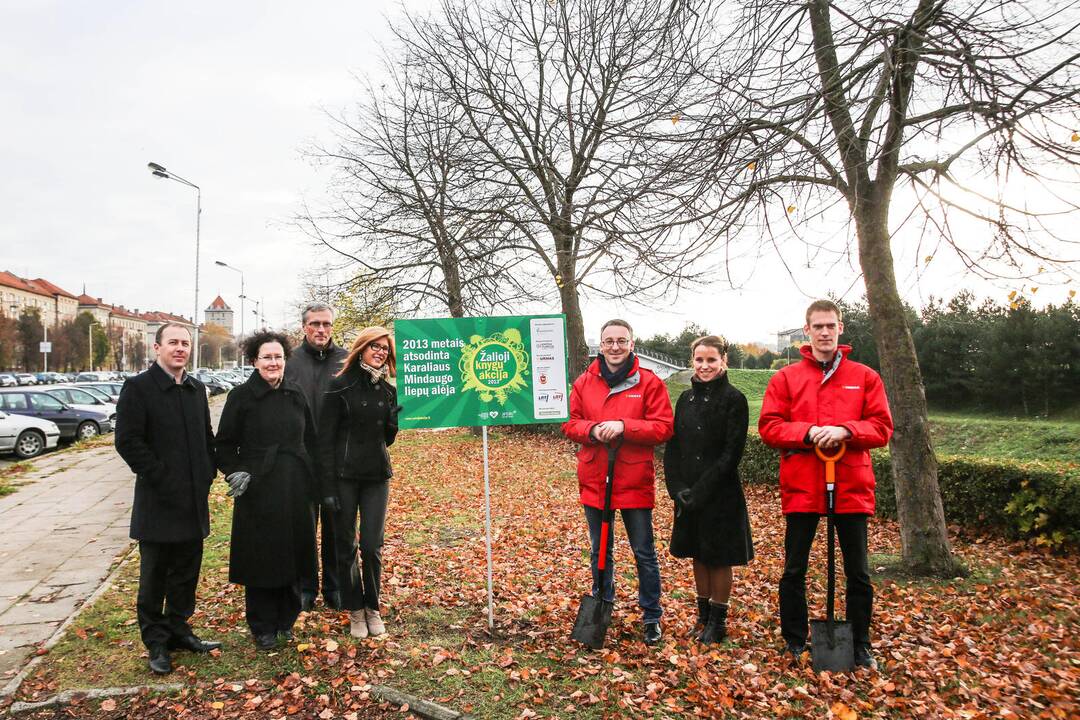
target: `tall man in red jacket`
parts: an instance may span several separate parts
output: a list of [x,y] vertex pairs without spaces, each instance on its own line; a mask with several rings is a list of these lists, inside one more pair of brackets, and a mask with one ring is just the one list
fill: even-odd
[[851,622],[855,643],[855,661],[860,667],[877,667],[870,650],[869,630],[873,596],[867,557],[867,520],[875,510],[875,484],[869,449],[886,445],[894,427],[881,379],[875,371],[848,358],[851,347],[837,344],[843,329],[841,311],[833,301],[817,300],[807,308],[805,330],[811,342],[801,348],[802,360],[780,370],[768,383],[758,426],[763,442],[781,451],[780,478],[782,510],[786,521],[784,570],[779,586],[781,629],[788,651],[798,658],[806,649],[808,618],[805,583],[808,560],[819,517],[826,513],[824,466],[813,450],[815,445],[831,452],[843,441],[848,448],[835,467],[835,523],[845,571],[847,619]]
[[638,578],[638,601],[643,613],[645,644],[656,645],[661,639],[660,573],[653,536],[652,511],[655,503],[654,446],[668,440],[673,432],[673,414],[666,386],[653,372],[641,367],[634,353],[632,329],[625,320],[610,320],[602,326],[600,355],[573,384],[570,400],[570,420],[563,425],[564,435],[582,445],[577,456],[580,497],[588,525],[591,543],[592,595],[614,601],[612,543],[608,543],[605,570],[601,579],[598,569],[600,533],[608,459],[606,445],[620,442],[613,481],[612,508],[620,510],[629,542],[635,556]]

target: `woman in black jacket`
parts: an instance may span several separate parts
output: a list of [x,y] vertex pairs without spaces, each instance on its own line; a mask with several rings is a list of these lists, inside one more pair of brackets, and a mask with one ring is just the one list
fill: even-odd
[[[386,631],[380,612],[381,556],[392,469],[387,447],[393,443],[398,430],[397,417],[399,411],[396,390],[386,379],[396,374],[396,357],[393,338],[384,327],[369,327],[362,330],[354,342],[340,372],[332,380],[324,399],[319,425],[319,454],[324,486],[329,487],[340,502],[340,511],[336,514],[338,574],[344,609],[350,610],[350,633],[357,638],[383,635]],[[359,546],[356,531],[359,515]]]
[[754,555],[748,513],[738,471],[748,430],[748,408],[745,396],[729,383],[727,375],[727,341],[717,336],[706,336],[696,340],[691,347],[693,374],[690,388],[682,393],[676,403],[674,436],[666,445],[664,456],[665,482],[677,510],[669,550],[674,557],[692,558],[698,602],[700,632],[697,637],[704,643],[720,643],[726,636],[726,622],[733,579],[732,566],[748,564]]
[[300,611],[299,582],[315,556],[314,534],[309,503],[327,495],[318,493],[312,459],[316,450],[314,427],[305,397],[296,384],[284,379],[284,368],[290,349],[286,336],[264,330],[249,337],[244,346],[246,361],[256,368],[247,381],[229,393],[221,418],[215,444],[217,464],[230,483],[229,495],[235,498],[230,549],[229,581],[245,586],[246,618],[258,649],[273,650],[281,640],[291,640],[292,628]]

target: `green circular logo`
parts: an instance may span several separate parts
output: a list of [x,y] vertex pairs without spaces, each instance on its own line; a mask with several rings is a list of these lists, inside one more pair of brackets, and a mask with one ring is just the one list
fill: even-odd
[[500,343],[491,342],[480,346],[473,357],[472,366],[472,374],[482,387],[494,390],[505,388],[514,382],[518,372],[518,364],[515,354],[512,349]]

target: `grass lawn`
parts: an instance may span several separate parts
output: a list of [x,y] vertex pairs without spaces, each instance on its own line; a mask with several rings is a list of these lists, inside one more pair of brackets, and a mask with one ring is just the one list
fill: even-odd
[[[781,659],[775,588],[781,569],[783,529],[775,487],[747,487],[757,558],[736,573],[729,643],[708,649],[687,638],[695,610],[690,566],[666,553],[672,520],[670,502],[659,497],[655,521],[664,584],[665,640],[656,650],[642,645],[633,570],[624,532],[616,530],[617,607],[606,650],[591,652],[567,640],[580,594],[587,590],[586,531],[577,497],[572,444],[555,437],[496,431],[491,434],[496,633],[486,631],[481,440],[459,431],[408,431],[392,449],[395,468],[385,546],[384,594],[390,638],[358,642],[348,637],[345,613],[319,611],[303,616],[294,645],[270,656],[255,653],[242,619],[242,592],[226,582],[230,502],[218,486],[212,501],[214,531],[207,544],[195,626],[200,635],[225,640],[225,651],[215,658],[176,653],[177,672],[166,680],[186,687],[179,695],[143,697],[103,710],[97,702],[80,708],[79,717],[271,717],[368,717],[383,711],[366,696],[371,684],[387,684],[486,718],[553,717],[824,717],[854,711],[860,717],[1075,717],[1080,711],[1080,612],[1075,601],[1080,567],[1077,558],[1058,558],[990,538],[955,542],[955,550],[975,572],[961,581],[929,581],[900,578],[889,570],[900,543],[895,522],[874,520],[870,537],[876,596],[874,634],[881,672],[817,677],[807,666],[791,666]],[[20,691],[22,699],[40,698],[63,689],[150,683],[134,621],[135,563],[128,562],[112,589],[83,613]],[[820,536],[811,562],[811,617],[822,613],[824,544]]]
[[[943,454],[977,456],[993,459],[1043,460],[1075,463],[1080,456],[1080,419],[1070,419],[1068,415],[1055,419],[1021,419],[985,413],[949,411],[930,409],[931,433],[936,451]],[[730,369],[730,382],[747,397],[750,416],[750,432],[755,433],[766,386],[775,371]],[[666,380],[673,404],[681,392],[689,387],[691,371],[683,371]]]

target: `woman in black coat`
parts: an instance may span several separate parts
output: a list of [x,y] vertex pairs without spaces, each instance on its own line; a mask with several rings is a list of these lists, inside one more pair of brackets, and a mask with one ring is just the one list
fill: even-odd
[[[386,631],[380,612],[381,556],[392,469],[387,447],[394,442],[398,428],[397,390],[386,379],[395,375],[396,357],[393,339],[384,327],[367,327],[360,332],[325,396],[319,424],[319,455],[324,484],[340,502],[340,510],[335,514],[338,570],[343,609],[350,610],[350,633],[357,638],[383,635]],[[356,535],[359,516],[359,543]]]
[[748,430],[748,408],[745,396],[729,383],[727,375],[727,341],[717,336],[705,336],[695,341],[691,348],[694,375],[689,389],[682,393],[676,403],[674,436],[666,445],[664,456],[665,482],[677,508],[669,551],[677,558],[692,558],[698,601],[700,633],[697,638],[704,643],[720,643],[726,636],[726,620],[733,579],[732,566],[748,564],[754,555],[748,513],[738,471]]
[[246,382],[230,392],[221,416],[215,443],[217,464],[230,483],[229,495],[235,498],[230,549],[229,581],[245,586],[246,618],[258,649],[273,650],[281,640],[290,641],[292,628],[301,609],[298,584],[315,556],[315,537],[309,503],[323,496],[316,491],[317,478],[312,463],[315,444],[314,427],[305,397],[296,384],[284,379],[284,368],[290,349],[286,336],[264,330],[247,339],[244,346],[246,361],[256,368]]

